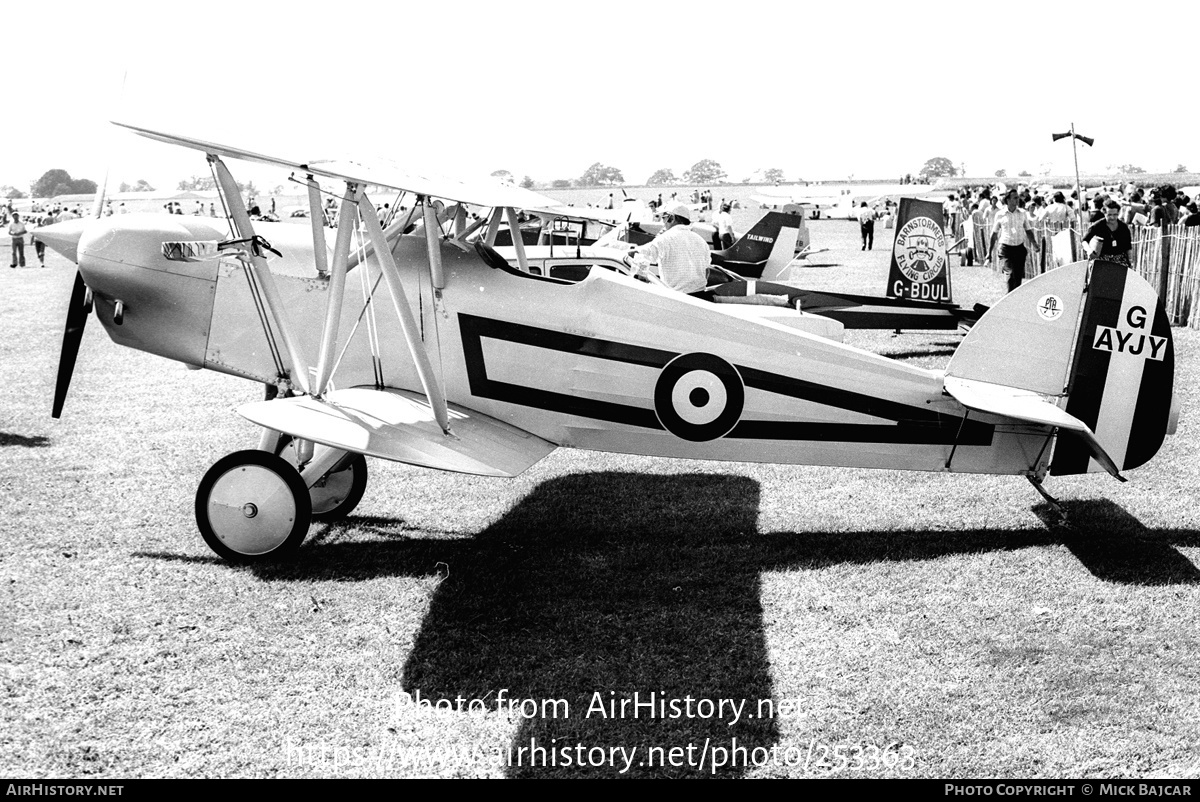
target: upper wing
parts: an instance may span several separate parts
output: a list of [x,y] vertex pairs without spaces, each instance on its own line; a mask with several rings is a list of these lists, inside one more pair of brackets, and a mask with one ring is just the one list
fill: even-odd
[[487,207],[550,208],[560,205],[559,201],[523,188],[503,184],[489,177],[474,180],[425,172],[414,172],[386,162],[367,165],[345,160],[320,161],[271,156],[235,147],[148,129],[114,121],[118,125],[151,139],[224,157],[302,171],[315,175],[366,184],[376,185],[427,196]]

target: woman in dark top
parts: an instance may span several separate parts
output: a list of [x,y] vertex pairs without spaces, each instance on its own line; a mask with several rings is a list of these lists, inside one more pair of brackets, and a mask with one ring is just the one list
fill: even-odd
[[1120,204],[1113,199],[1104,204],[1105,218],[1091,226],[1084,237],[1084,242],[1091,245],[1093,257],[1099,259],[1127,266],[1131,266],[1130,253],[1132,246],[1132,236],[1130,228],[1119,218]]

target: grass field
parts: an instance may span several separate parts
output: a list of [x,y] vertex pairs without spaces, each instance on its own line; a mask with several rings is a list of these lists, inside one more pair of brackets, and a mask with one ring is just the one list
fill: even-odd
[[[1157,458],[1122,485],[1103,475],[1051,480],[1073,523],[1060,527],[1024,479],[673,461],[560,450],[514,481],[450,475],[372,461],[367,497],[348,521],[314,528],[296,560],[271,568],[233,568],[214,558],[195,531],[192,496],[203,473],[219,456],[257,443],[256,430],[232,411],[260,388],[112,345],[95,322],[88,328],[63,420],[48,417],[72,267],[55,255],[46,270],[0,268],[0,667],[0,773],[8,777],[616,776],[1200,777],[1200,438],[1196,426],[1199,331],[1175,330],[1182,422]],[[860,252],[855,224],[820,221],[812,231],[827,268],[811,270],[812,285],[881,292],[891,232],[881,231],[875,252]],[[927,366],[945,366],[959,334],[851,335],[854,344]],[[993,303],[1004,289],[1001,276],[979,268],[955,268],[956,301]],[[635,698],[668,715],[609,707]],[[461,700],[436,709],[409,702],[418,691],[423,699]]]

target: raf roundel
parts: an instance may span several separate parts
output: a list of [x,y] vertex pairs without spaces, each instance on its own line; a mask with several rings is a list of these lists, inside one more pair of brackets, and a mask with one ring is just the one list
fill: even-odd
[[676,357],[664,367],[656,383],[654,394],[654,407],[658,418],[665,429],[680,438],[695,442],[714,440],[727,434],[739,421],[744,407],[745,393],[743,382],[735,367],[718,356],[704,353],[692,353]]

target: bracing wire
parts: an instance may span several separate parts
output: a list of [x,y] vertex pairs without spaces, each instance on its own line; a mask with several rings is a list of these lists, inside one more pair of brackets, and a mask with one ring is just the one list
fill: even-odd
[[[362,225],[357,225],[355,231],[356,243],[355,248],[358,258],[360,284],[363,300],[363,306],[356,319],[335,362],[331,375],[335,373],[347,351],[359,326],[365,318],[367,323],[367,333],[376,387],[383,388],[383,375],[380,342],[373,298],[382,281],[382,274],[371,280],[369,266],[366,256],[366,244],[363,238]],[[361,207],[359,207],[359,220],[361,223]]]

